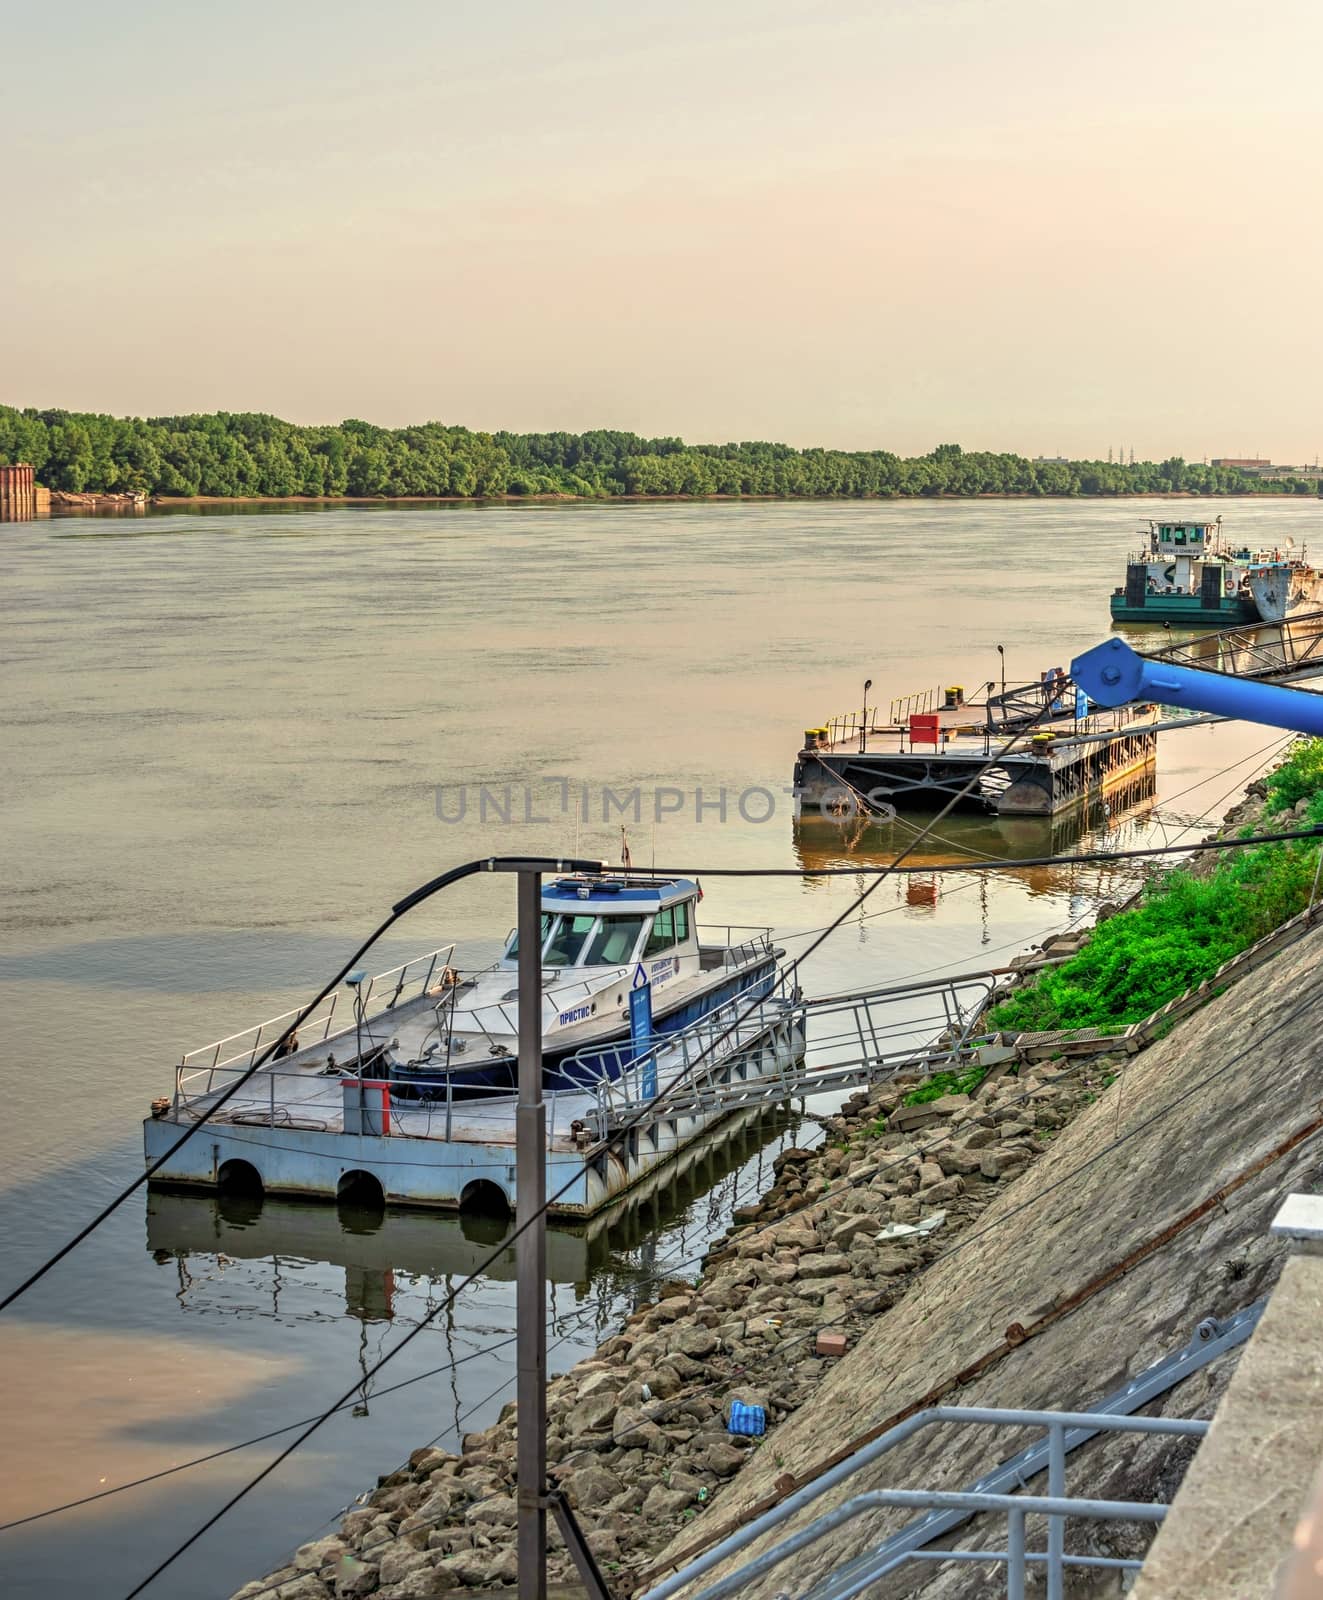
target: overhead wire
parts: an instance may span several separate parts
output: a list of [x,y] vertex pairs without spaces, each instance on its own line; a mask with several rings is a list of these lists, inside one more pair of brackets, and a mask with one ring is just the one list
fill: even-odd
[[[406,1334],[338,1400],[329,1407],[209,1517],[196,1528],[126,1594],[125,1600],[135,1600],[151,1583],[237,1504],[243,1497],[257,1487],[370,1378],[404,1349],[433,1317],[452,1303],[459,1293],[477,1278],[555,1202],[578,1180],[572,1175],[561,1188],[547,1198],[538,1212],[521,1222],[517,1220],[511,1234],[430,1313],[427,1319]],[[674,1093],[681,1078],[691,1078],[707,1057],[739,1029],[762,1001],[757,997],[727,1029],[711,1041],[657,1097],[624,1123],[609,1140],[608,1147],[626,1138],[641,1121],[652,1114],[669,1093]],[[1046,704],[1040,713],[1022,729],[1016,730],[995,757],[974,773],[963,790],[932,818],[935,827],[979,782],[983,772],[998,761],[1040,722],[1048,710]],[[879,887],[891,869],[883,869],[813,944],[786,967],[784,976],[792,975],[809,955]],[[457,869],[419,887],[393,908],[390,921],[467,872]],[[923,841],[919,836],[897,856],[897,865]],[[677,876],[671,869],[649,869],[653,876]],[[720,875],[732,875],[728,869]]]
[[[224,1514],[231,1504],[249,1490],[290,1453],[323,1421],[346,1403],[350,1403],[353,1395],[359,1392],[364,1381],[371,1377],[425,1326],[423,1322],[388,1352],[384,1353],[370,1371],[357,1381],[343,1400],[322,1413],[296,1441],[224,1507],[188,1541],[140,1584],[131,1594],[136,1595],[196,1538]],[[406,910],[430,893],[470,871],[490,869],[486,862],[472,864],[444,875],[410,896],[393,909],[392,915],[350,959],[335,978],[305,1007],[286,1034],[296,1028],[298,1024],[335,986],[367,949],[379,939],[394,921]],[[146,1181],[151,1175],[206,1118],[200,1118],[198,1123],[193,1124],[168,1152],[140,1176],[118,1200],[112,1202],[77,1235],[72,1239],[42,1267],[0,1303],[1,1310],[39,1278],[88,1234],[130,1193]],[[1215,845],[1236,845],[1315,837],[1323,831],[1323,827],[1310,829],[1262,835],[1251,839],[1231,841],[1206,841],[1203,845],[1166,847],[1160,850],[1145,850],[1121,852],[1107,852],[1105,859],[1134,858],[1173,853],[1182,853],[1188,850],[1209,848]],[[904,869],[902,864],[906,856],[914,850],[926,835],[919,832],[911,844],[898,855],[895,861],[881,868],[866,868],[862,870],[875,878],[874,883],[857,897],[841,916],[823,930],[817,943],[822,942],[862,904],[885,877],[897,872],[916,869]],[[842,875],[857,876],[862,869],[856,866],[843,869],[728,869],[700,869],[708,876],[833,876]],[[277,1040],[265,1055],[257,1059],[246,1073],[240,1076],[210,1109],[208,1115],[212,1114],[246,1082],[265,1062],[281,1041]],[[1078,862],[1082,859],[1098,859],[1097,853],[1083,856],[1075,855],[1061,857],[1041,858],[1037,861],[1002,862],[993,860],[989,865],[1004,866],[1019,866],[1063,862]],[[436,1311],[442,1309],[478,1274],[470,1274]],[[817,947],[816,944],[790,964],[789,970],[793,971]],[[939,821],[951,810],[962,796],[957,796],[934,819],[934,824]],[[979,863],[962,863],[957,865],[964,870],[978,870]],[[1012,739],[991,761],[999,760],[1016,740]],[[979,779],[977,773],[963,793],[969,791]],[[498,1252],[508,1247],[509,1238],[498,1247]],[[659,876],[670,869],[655,869],[655,875]],[[676,1087],[674,1083],[668,1086],[668,1092],[673,1092]],[[510,1237],[517,1237],[518,1230]],[[231,1448],[244,1448],[240,1445]]]
[[[129,1491],[200,1466],[283,1435],[305,1425],[312,1418],[301,1418],[251,1437],[93,1493],[0,1523],[1,1533]],[[515,1344],[514,1334],[377,1390],[371,1396],[376,1401]],[[688,1257],[668,1257],[646,1274],[631,1276],[634,1284],[655,1283],[702,1261],[707,1249]],[[556,1331],[567,1326],[578,1328],[600,1314],[600,1307],[595,1304],[564,1319],[549,1319],[549,1328]],[[748,1184],[736,1185],[731,1194],[732,1203],[760,1180],[755,1170]],[[568,1341],[569,1333],[548,1344],[548,1353]],[[459,1420],[465,1420],[486,1402],[467,1408]],[[344,1412],[352,1409],[352,1402],[340,1408]]]
[[[1203,1078],[1101,1148],[1088,1158],[982,1229],[970,1232],[953,1242],[937,1259],[944,1260],[952,1257],[968,1245],[988,1236],[1026,1209],[1038,1206],[1047,1195],[1063,1187],[1097,1164],[1103,1158],[1162,1120],[1208,1086],[1223,1077],[1266,1040],[1274,1036],[1317,1002],[1317,995],[1310,994],[1293,1006],[1271,1026],[1211,1074]],[[911,1154],[892,1164],[880,1166],[864,1175],[869,1183],[898,1166],[911,1163],[915,1156]],[[665,1402],[658,1413],[644,1412],[647,1420],[693,1398],[693,1392],[687,1390]],[[595,1451],[599,1447],[594,1443],[570,1454],[556,1463],[559,1472],[572,1461]],[[946,1133],[922,1147],[919,1153],[924,1154],[949,1141],[953,1134]],[[1033,1090],[1007,1101],[1006,1105],[1020,1104],[1030,1100]],[[728,1376],[723,1374],[700,1388],[729,1384]],[[766,1228],[740,1234],[741,1243],[757,1237]],[[486,1405],[508,1386],[508,1381],[478,1405]],[[821,1204],[833,1197],[830,1191],[814,1202]],[[434,1519],[438,1524],[450,1515],[448,1509]],[[257,1590],[248,1599],[256,1600],[268,1590]],[[855,1186],[856,1179],[835,1194]],[[1073,1075],[1078,1066],[1059,1076]]]

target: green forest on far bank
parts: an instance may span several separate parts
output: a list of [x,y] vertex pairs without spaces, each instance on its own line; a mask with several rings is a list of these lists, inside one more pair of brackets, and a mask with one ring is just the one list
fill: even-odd
[[1170,458],[1162,462],[1034,461],[1015,454],[967,451],[948,443],[921,457],[903,458],[887,451],[850,452],[758,442],[690,446],[677,438],[646,439],[627,432],[483,433],[436,423],[390,430],[354,419],[332,426],[297,426],[268,415],[223,413],[142,419],[0,406],[0,463],[30,462],[40,483],[63,492],[140,492],[160,497],[343,496],[482,497],[560,495],[600,498],[620,495],[850,497],[1013,495],[1106,495],[1185,492],[1210,495],[1319,492],[1317,484],[1300,478],[1266,481],[1248,473]]

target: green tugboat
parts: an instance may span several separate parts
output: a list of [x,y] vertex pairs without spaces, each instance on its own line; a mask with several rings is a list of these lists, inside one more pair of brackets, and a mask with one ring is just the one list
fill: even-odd
[[1323,602],[1323,583],[1301,553],[1222,548],[1220,517],[1215,520],[1150,521],[1147,547],[1128,558],[1125,585],[1114,590],[1109,603],[1113,622],[1168,624],[1187,627],[1224,627],[1283,620],[1291,610]]

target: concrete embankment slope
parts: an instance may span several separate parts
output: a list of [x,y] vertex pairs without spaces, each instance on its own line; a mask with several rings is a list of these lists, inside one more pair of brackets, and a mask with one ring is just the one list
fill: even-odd
[[[649,1576],[731,1527],[742,1512],[786,1490],[785,1475],[803,1480],[843,1445],[941,1397],[948,1404],[1074,1409],[1090,1405],[1143,1368],[1187,1343],[1203,1317],[1223,1317],[1259,1299],[1278,1278],[1285,1251],[1267,1236],[1272,1214],[1287,1191],[1319,1189],[1323,1177],[1323,930],[1317,927],[1127,1064],[1117,1081],[1055,1136],[1048,1149],[919,1275],[902,1299],[871,1322],[856,1347],[825,1375],[818,1390],[752,1456],[702,1527],[679,1534]],[[776,1539],[853,1494],[880,1487],[962,1488],[1031,1438],[941,1426],[920,1435],[777,1529]],[[1116,1499],[1170,1499],[1193,1453],[1189,1443],[1119,1436],[1096,1441],[1071,1454],[1066,1471],[1070,1492]],[[846,1525],[792,1562],[748,1589],[747,1594],[797,1593],[907,1519],[887,1512]],[[1003,1580],[981,1567],[912,1565],[870,1589],[870,1594],[980,1595],[999,1592]],[[1233,1365],[1224,1357],[1149,1409],[1175,1416],[1211,1416]],[[1068,1528],[1067,1547],[1084,1554],[1142,1555],[1151,1529],[1076,1522]],[[964,1547],[1005,1547],[1005,1527],[972,1525],[955,1538]],[[1072,1594],[1116,1593],[1117,1574],[1075,1575]],[[978,1365],[978,1376],[952,1390],[951,1379]]]

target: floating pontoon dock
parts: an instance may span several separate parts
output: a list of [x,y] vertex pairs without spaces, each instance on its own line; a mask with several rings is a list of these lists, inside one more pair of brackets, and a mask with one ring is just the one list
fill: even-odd
[[[635,1060],[622,1042],[618,1075],[601,1075],[583,1089],[547,1093],[547,1187],[553,1215],[590,1216],[713,1138],[718,1124],[732,1135],[772,1106],[817,1093],[844,1091],[906,1071],[928,1073],[968,1066],[991,1042],[971,1038],[970,1029],[998,980],[994,970],[807,1001],[793,992],[736,998],[680,1033],[660,1036],[649,1053]],[[278,1060],[257,1070],[221,1107],[217,1102],[249,1064],[177,1069],[176,1092],[144,1126],[147,1160],[163,1155],[184,1128],[210,1110],[210,1117],[155,1176],[156,1183],[204,1189],[248,1184],[273,1194],[326,1199],[368,1195],[386,1203],[455,1209],[498,1201],[516,1205],[515,1098],[503,1092],[460,1098],[438,1082],[438,1099],[399,1099],[386,1083]]]
[[[1056,816],[1105,797],[1154,769],[1159,729],[1176,725],[1154,705],[1127,705],[1108,711],[1087,700],[1065,674],[1056,668],[1034,683],[1024,684],[966,701],[962,689],[931,690],[867,708],[808,729],[793,774],[800,806],[837,814],[891,807],[916,809],[941,805],[960,795],[963,805],[1005,816]],[[1213,670],[1265,681],[1287,681],[1323,672],[1323,612],[1314,611],[1281,623],[1226,629],[1146,654],[1145,659]],[[1016,744],[985,773],[984,766],[1017,733]]]
[[795,791],[804,805],[836,813],[890,806],[909,809],[946,803],[978,780],[964,800],[968,806],[1006,816],[1054,816],[1101,798],[1152,769],[1157,758],[1156,709],[1128,707],[1079,717],[1060,715],[1045,718],[989,770],[982,770],[1015,728],[985,702],[943,707],[902,727],[874,725],[864,729],[851,717],[809,732],[794,769]]

